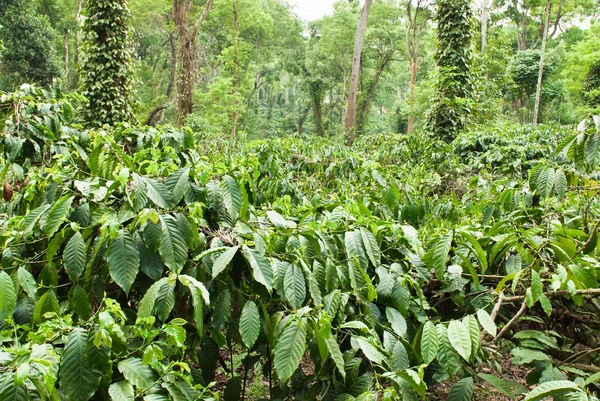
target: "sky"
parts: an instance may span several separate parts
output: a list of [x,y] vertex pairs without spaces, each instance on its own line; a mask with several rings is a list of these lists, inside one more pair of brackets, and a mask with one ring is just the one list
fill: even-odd
[[302,19],[306,21],[310,21],[318,19],[325,15],[329,15],[333,13],[333,4],[336,0],[291,0],[291,3],[296,5],[294,8],[296,12]]

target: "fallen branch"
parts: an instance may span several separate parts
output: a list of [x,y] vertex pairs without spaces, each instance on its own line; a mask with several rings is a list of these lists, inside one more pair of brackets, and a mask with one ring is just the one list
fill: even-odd
[[519,310],[513,317],[503,328],[494,339],[492,342],[497,343],[504,335],[510,328],[524,313],[527,307],[527,304],[525,300],[524,300],[520,309]]
[[496,318],[505,299],[505,296],[503,291],[499,293],[498,301],[494,307],[490,316],[491,316],[492,321],[494,321],[495,323]]

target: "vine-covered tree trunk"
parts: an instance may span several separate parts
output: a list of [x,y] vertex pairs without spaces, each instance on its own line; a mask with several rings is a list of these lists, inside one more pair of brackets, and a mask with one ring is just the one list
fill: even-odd
[[473,94],[473,83],[471,73],[471,62],[472,58],[471,45],[472,36],[471,21],[471,15],[470,0],[438,0],[438,9],[436,17],[437,27],[437,48],[435,58],[437,70],[436,92],[428,116],[426,126],[432,135],[447,142],[451,142],[466,125],[470,110],[469,104]]
[[538,124],[539,115],[539,111],[541,96],[541,92],[543,80],[544,68],[544,62],[549,26],[550,16],[552,5],[552,1],[548,0],[545,10],[545,18],[543,35],[542,40],[542,45],[540,55],[540,59],[538,79],[536,90],[536,94],[534,107],[533,124],[534,126]]
[[86,17],[82,29],[82,40],[83,44],[81,64],[81,72],[82,93],[88,100],[83,111],[83,118],[88,126],[100,127],[105,124],[112,125],[122,122],[133,122],[135,118],[133,111],[133,59],[131,39],[132,35],[130,24],[129,0],[89,0],[86,4],[84,13]]
[[357,97],[359,81],[361,57],[363,45],[367,24],[369,12],[372,0],[366,0],[361,13],[361,17],[358,25],[355,40],[350,86],[347,103],[346,124],[346,129],[349,133],[347,145],[351,146],[355,138],[355,134],[354,130],[356,121]]

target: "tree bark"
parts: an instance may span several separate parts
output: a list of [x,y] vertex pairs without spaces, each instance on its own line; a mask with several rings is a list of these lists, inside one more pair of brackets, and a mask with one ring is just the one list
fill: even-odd
[[[419,61],[419,30],[418,19],[421,0],[417,0],[415,10],[413,16],[412,9],[412,2],[409,1],[407,5],[408,26],[407,35],[407,43],[410,66],[411,75],[409,87],[409,104],[412,108],[415,98],[415,89],[416,85]],[[408,121],[407,132],[412,132],[414,128],[414,116],[411,109],[408,116]]]
[[65,80],[68,84],[69,80],[70,71],[69,66],[69,30],[65,28],[63,35],[63,45],[64,53],[65,75]]
[[366,0],[361,13],[361,17],[358,25],[355,40],[350,86],[348,95],[346,121],[346,129],[349,133],[347,145],[351,146],[355,138],[355,134],[354,130],[356,121],[357,95],[359,82],[361,58],[363,45],[367,24],[369,12],[372,0]]
[[325,133],[322,116],[322,91],[321,84],[317,82],[310,82],[310,94],[312,105],[313,117],[315,125],[317,135],[324,137]]
[[173,0],[172,7],[172,11],[173,19],[177,28],[180,51],[180,70],[178,86],[177,119],[179,124],[183,126],[186,116],[192,113],[193,109],[193,102],[192,97],[195,80],[195,70],[196,66],[195,47],[197,37],[199,29],[202,23],[206,18],[214,0],[207,0],[204,10],[194,26],[190,34],[188,26],[188,16],[192,0]]
[[543,82],[544,62],[544,58],[546,49],[548,33],[549,25],[550,15],[552,4],[552,0],[548,0],[545,10],[545,19],[543,35],[542,42],[542,46],[540,56],[540,61],[538,79],[537,85],[533,119],[533,124],[535,127],[538,123],[542,84]]
[[237,101],[238,70],[239,57],[238,52],[239,51],[238,46],[239,24],[237,4],[237,0],[233,0],[233,22],[234,44],[233,76],[232,86],[233,108],[232,124],[231,137],[236,139],[237,135],[237,127],[239,115]]
[[481,53],[485,53],[486,49],[487,41],[488,16],[488,0],[483,0],[482,12],[481,17]]

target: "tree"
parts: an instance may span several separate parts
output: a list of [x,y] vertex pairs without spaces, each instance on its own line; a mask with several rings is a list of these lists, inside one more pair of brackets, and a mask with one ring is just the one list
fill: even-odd
[[552,0],[548,0],[545,10],[545,19],[540,57],[538,78],[536,90],[536,95],[534,107],[533,126],[537,125],[538,121],[540,101],[541,95],[543,75],[544,73],[544,58],[546,50],[550,17],[550,14],[552,6]]
[[373,0],[366,0],[362,10],[360,20],[357,29],[355,38],[354,51],[352,63],[352,70],[347,103],[346,129],[349,133],[348,146],[351,146],[355,138],[355,132],[354,132],[356,120],[357,96],[359,81],[361,58],[362,51],[369,13],[372,1]]
[[[427,13],[424,7],[425,0],[417,0],[414,6],[412,0],[408,0],[406,5],[408,25],[408,29],[406,35],[407,46],[411,76],[409,86],[409,103],[412,109],[415,101],[415,94],[420,55],[420,31],[426,23],[428,19]],[[412,132],[414,125],[414,115],[411,110],[408,117],[408,124],[407,131]]]
[[81,65],[81,77],[82,94],[87,97],[88,101],[84,108],[82,116],[87,126],[99,127],[105,124],[113,125],[120,122],[134,122],[133,64],[130,22],[130,13],[127,0],[89,0],[85,6],[82,33],[83,43]]
[[4,48],[0,50],[0,87],[9,90],[13,90],[21,84],[26,82],[47,85],[51,83],[53,79],[59,76],[59,70],[56,61],[54,49],[55,33],[49,23],[48,19],[38,14],[33,6],[33,2],[21,0],[0,0],[0,39]]
[[471,71],[472,54],[471,47],[472,34],[471,23],[472,14],[469,0],[439,0],[437,13],[435,18],[437,23],[437,49],[435,57],[437,70],[436,85],[436,92],[433,103],[428,115],[426,126],[432,135],[447,142],[451,142],[465,126],[469,112],[469,103],[472,98],[473,86]]
[[193,103],[192,96],[195,83],[195,75],[197,68],[197,60],[195,50],[198,34],[201,25],[206,18],[213,3],[213,0],[207,0],[200,16],[190,31],[189,25],[189,15],[192,4],[192,0],[173,0],[172,9],[172,14],[177,30],[179,43],[180,57],[180,67],[178,89],[177,116],[180,124],[184,124],[185,117],[193,112]]
[[585,79],[583,83],[583,89],[582,93],[585,101],[588,106],[594,108],[600,107],[600,60],[594,63],[587,74]]

